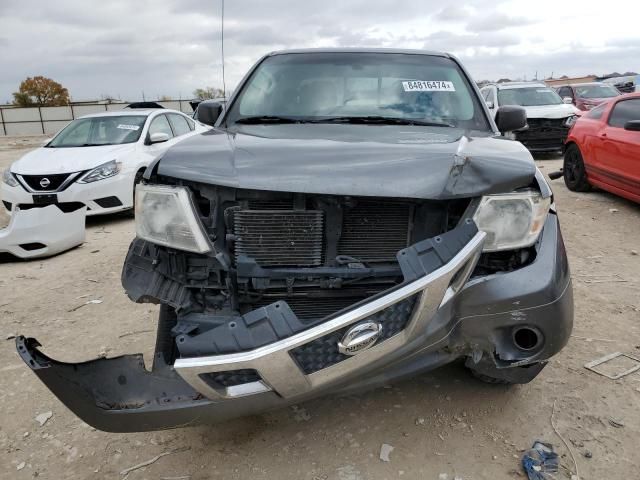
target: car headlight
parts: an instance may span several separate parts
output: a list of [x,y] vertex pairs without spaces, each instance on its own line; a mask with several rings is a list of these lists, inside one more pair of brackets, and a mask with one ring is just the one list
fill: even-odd
[[571,116],[570,116],[565,120],[564,125],[567,127],[572,127],[575,123],[579,117],[577,115],[573,115]]
[[112,177],[116,175],[120,172],[122,163],[112,160],[101,165],[95,168],[84,175],[79,181],[79,183],[90,183]]
[[18,183],[14,176],[11,174],[10,169],[7,169],[3,171],[2,180],[3,182],[12,187],[14,187],[18,186]]
[[135,208],[136,233],[139,238],[164,246],[199,253],[209,252],[212,248],[202,225],[197,215],[191,194],[186,187],[178,187],[140,184],[136,187],[135,196],[136,203]]
[[527,191],[507,194],[488,195],[483,197],[474,216],[474,220],[480,230],[484,231],[486,235],[483,251],[487,252],[522,248],[530,246],[536,241],[544,225],[551,201],[550,197],[544,198],[538,191]]

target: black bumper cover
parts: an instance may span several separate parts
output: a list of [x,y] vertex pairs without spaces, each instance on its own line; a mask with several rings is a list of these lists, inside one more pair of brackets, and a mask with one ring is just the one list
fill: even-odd
[[[382,361],[368,366],[355,377],[347,377],[338,385],[333,385],[321,394],[370,387],[437,367],[461,357],[469,357],[474,349],[493,352],[496,367],[506,369],[504,377],[513,380],[539,370],[546,360],[559,351],[568,341],[572,327],[573,303],[569,269],[557,218],[551,213],[536,247],[537,257],[533,263],[516,271],[472,279],[456,298],[434,316],[423,335]],[[116,432],[144,431],[180,427],[208,422],[218,422],[240,416],[253,414],[299,402],[318,395],[285,399],[272,392],[226,400],[212,400],[204,397],[181,378],[170,365],[161,365],[152,372],[146,371],[141,354],[70,364],[54,360],[41,353],[36,339],[18,337],[15,342],[20,356],[39,378],[66,406],[87,423],[101,430]],[[516,325],[533,326],[541,331],[545,339],[544,347],[532,355],[524,356],[515,351],[509,340],[509,331]],[[481,363],[475,366],[481,372],[490,356],[485,354]],[[528,369],[509,368],[530,365]]]

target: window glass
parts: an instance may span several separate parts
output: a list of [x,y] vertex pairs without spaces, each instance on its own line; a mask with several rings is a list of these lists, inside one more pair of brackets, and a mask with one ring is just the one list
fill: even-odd
[[166,117],[166,115],[158,115],[152,122],[149,129],[149,135],[156,133],[165,133],[171,138],[173,137],[173,133]]
[[195,128],[195,122],[190,118],[186,118],[186,120],[189,126],[189,128],[192,132]]
[[621,95],[617,89],[610,85],[604,84],[597,85],[576,86],[576,93],[579,98],[609,98]]
[[603,117],[602,116],[606,106],[606,104],[603,104],[590,110],[585,116],[587,118],[595,119],[599,119]]
[[242,122],[248,118],[271,117],[285,117],[299,121],[325,121],[345,117],[386,117],[437,123],[450,126],[488,130],[489,126],[475,94],[457,64],[448,58],[426,55],[363,53],[319,53],[305,54],[282,54],[269,57],[261,63],[244,86],[226,118],[227,123]]
[[180,136],[190,132],[191,130],[187,122],[186,118],[180,115],[176,114],[168,114],[169,118],[175,134],[175,136]]
[[100,117],[81,118],[73,121],[58,134],[47,146],[52,148],[91,146],[112,145],[132,143],[138,140],[147,117],[139,115],[113,115]]
[[499,90],[498,95],[500,105],[538,106],[562,104],[562,100],[558,94],[553,90],[547,87],[539,86],[531,86],[533,87],[511,88],[504,88]]
[[628,121],[635,120],[640,120],[640,99],[631,99],[629,100],[621,101],[616,104],[609,118],[609,125],[620,128],[624,128],[624,126]]

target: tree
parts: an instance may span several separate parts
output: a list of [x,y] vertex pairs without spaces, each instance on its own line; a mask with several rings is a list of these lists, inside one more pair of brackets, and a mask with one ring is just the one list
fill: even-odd
[[194,97],[200,100],[204,100],[218,98],[225,96],[223,90],[219,88],[209,87],[201,88],[196,89],[193,93]]
[[60,84],[49,78],[41,76],[29,77],[21,82],[18,92],[13,93],[14,99],[13,104],[20,106],[59,106],[68,105],[70,98],[68,90]]

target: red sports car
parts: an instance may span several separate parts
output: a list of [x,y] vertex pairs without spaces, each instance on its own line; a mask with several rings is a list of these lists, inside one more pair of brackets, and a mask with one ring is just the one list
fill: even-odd
[[572,127],[565,144],[564,165],[563,169],[565,185],[572,191],[587,191],[594,186],[640,203],[640,93],[621,96],[598,106],[581,116]]

